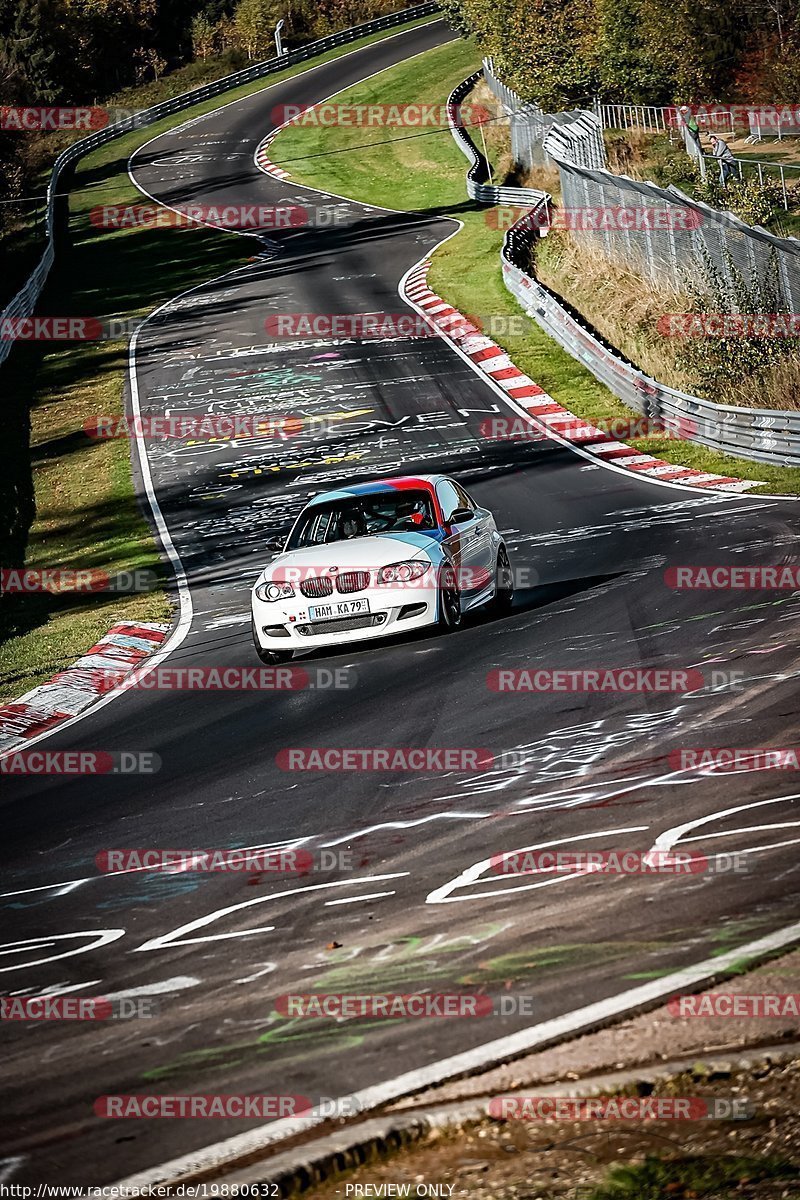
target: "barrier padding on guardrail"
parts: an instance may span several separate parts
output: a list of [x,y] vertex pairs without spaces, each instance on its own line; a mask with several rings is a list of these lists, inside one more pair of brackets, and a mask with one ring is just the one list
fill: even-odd
[[15,749],[40,733],[54,729],[60,724],[84,711],[129,675],[165,641],[170,626],[162,623],[138,622],[116,625],[71,666],[53,676],[48,682],[33,689],[15,702],[0,706],[0,751]]
[[[743,491],[758,485],[753,481],[703,472],[664,461],[614,439],[585,420],[577,417],[558,403],[513,363],[506,351],[471,326],[462,315],[428,287],[427,276],[431,261],[425,260],[414,268],[408,276],[403,289],[405,297],[417,308],[434,319],[440,330],[471,360],[474,365],[502,388],[543,430],[581,448],[601,461],[658,479],[692,486],[730,491]],[[453,318],[453,329],[447,329],[448,318]]]

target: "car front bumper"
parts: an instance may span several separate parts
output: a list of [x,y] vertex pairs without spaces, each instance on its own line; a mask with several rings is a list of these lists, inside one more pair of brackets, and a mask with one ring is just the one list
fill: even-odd
[[[434,624],[438,616],[438,592],[436,586],[386,586],[369,588],[351,595],[334,594],[322,599],[306,599],[302,594],[288,600],[265,602],[252,594],[253,634],[262,649],[269,651],[288,651],[352,643],[383,637]],[[369,612],[340,616],[334,615],[325,619],[311,619],[309,608],[333,605],[351,600],[367,600]]]

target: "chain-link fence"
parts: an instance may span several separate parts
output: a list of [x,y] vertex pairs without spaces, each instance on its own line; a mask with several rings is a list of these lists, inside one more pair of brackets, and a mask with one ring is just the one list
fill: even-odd
[[[720,211],[692,199],[673,186],[666,188],[601,171],[591,171],[563,160],[559,164],[564,209],[583,215],[570,223],[574,238],[602,248],[607,257],[623,261],[652,280],[683,288],[689,278],[696,276],[703,263],[709,264],[735,295],[741,279],[752,294],[775,290],[788,311],[800,312],[800,241],[794,238],[779,238],[760,227],[749,226],[730,213]],[[622,221],[621,214],[632,214]]]
[[[486,59],[483,71],[486,83],[508,112],[512,131],[512,151],[519,162],[528,161],[519,155],[520,139],[514,140],[515,120],[539,146],[540,161],[554,162],[559,169],[563,210],[574,238],[601,249],[607,258],[622,261],[651,280],[682,289],[708,263],[734,295],[742,279],[750,292],[774,291],[789,311],[800,312],[800,240],[778,237],[758,226],[749,226],[732,215],[690,198],[674,186],[665,188],[606,171],[601,119],[592,112],[550,115],[527,103],[497,78],[491,59]],[[696,144],[678,110],[657,110],[667,122],[669,112],[677,113],[676,124],[689,150]],[[744,159],[743,175],[760,164]],[[785,192],[786,183],[777,164],[770,164],[777,172]],[[619,119],[626,114],[607,114]]]
[[[546,113],[536,105],[525,101],[497,77],[492,58],[485,58],[483,64],[483,74],[486,84],[501,103],[509,120],[512,159],[526,170],[536,166],[550,165],[551,161],[543,146],[544,139],[553,128],[574,125],[585,114],[582,109],[554,114]],[[585,141],[582,162],[587,166],[604,166],[606,159],[601,133],[576,127],[571,137],[577,151],[577,142]]]
[[[782,206],[787,211],[797,207],[800,196],[800,165],[778,163],[773,161],[734,157],[731,169],[734,175],[741,181],[757,178],[761,187],[770,181],[779,189]],[[718,178],[721,183],[725,183],[723,168],[720,159],[714,156],[703,154],[700,159],[704,169],[702,178],[706,178],[706,171],[710,172],[712,178]]]

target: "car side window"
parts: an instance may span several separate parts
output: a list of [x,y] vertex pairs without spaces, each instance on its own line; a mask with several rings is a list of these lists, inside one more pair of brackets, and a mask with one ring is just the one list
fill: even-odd
[[456,489],[452,483],[446,479],[437,483],[437,497],[441,507],[444,520],[446,522],[450,521],[453,513],[460,507],[461,507]]
[[459,484],[454,482],[453,486],[458,498],[458,507],[472,510],[474,511],[477,507],[475,503],[471,498]]

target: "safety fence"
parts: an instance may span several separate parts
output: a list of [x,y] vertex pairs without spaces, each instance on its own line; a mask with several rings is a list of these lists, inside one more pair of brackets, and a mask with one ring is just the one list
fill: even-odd
[[[675,134],[681,122],[680,111],[677,106],[651,106],[627,104],[607,104],[595,99],[594,112],[603,128],[638,132]],[[715,132],[733,134],[735,126],[735,115],[733,111],[716,107],[708,113],[698,112],[697,117],[698,127]]]
[[487,158],[477,147],[459,118],[459,107],[463,98],[474,86],[481,77],[482,72],[478,71],[459,84],[450,95],[447,108],[449,125],[456,143],[470,162],[466,178],[467,195],[478,202],[492,205],[500,203],[543,209],[550,201],[549,194],[537,189],[495,185],[491,181],[491,168]]
[[[563,306],[557,297],[537,281],[532,273],[535,243],[542,234],[542,211],[530,210],[505,233],[501,253],[504,285],[539,326],[630,408],[666,428],[679,428],[684,439],[749,460],[800,467],[800,412],[766,410],[740,406],[722,405],[667,387],[643,373],[595,335]],[[745,235],[753,231],[730,214],[719,213],[704,205],[695,206],[675,188],[664,190],[603,171],[592,171],[559,161],[563,188],[566,175],[567,189],[575,182],[582,194],[574,196],[584,204],[611,198],[605,191],[594,197],[582,188],[584,184],[606,189],[610,180],[618,180],[620,195],[615,198],[629,204],[634,195],[673,209],[680,203],[701,209],[720,238],[729,232],[731,244],[739,240],[749,245]],[[473,168],[481,173],[488,168],[474,147],[468,152],[464,147],[469,140],[462,129],[451,123],[454,139],[473,161]],[[678,253],[692,253],[696,247],[689,241],[681,248],[668,246],[670,260],[676,263]],[[460,101],[481,75],[477,73],[452,93]],[[769,246],[781,242],[762,230],[760,235]],[[788,280],[789,294],[800,300],[800,291],[792,291],[797,275]],[[800,258],[800,242],[790,251]],[[653,260],[659,251],[653,244]],[[538,205],[546,202],[543,192]],[[640,245],[649,239],[639,237]]]
[[749,113],[748,120],[750,133],[748,140],[754,142],[762,141],[765,133],[769,136],[775,136],[780,142],[786,137],[800,137],[800,125],[794,121],[772,116],[767,121],[763,120],[757,109]]
[[[563,209],[599,217],[594,223],[572,223],[573,236],[599,248],[606,257],[622,261],[652,281],[683,289],[688,279],[704,272],[708,265],[731,292],[736,290],[742,280],[752,294],[768,284],[789,312],[800,312],[800,240],[775,236],[760,226],[750,226],[733,215],[691,198],[674,186],[662,187],[650,181],[639,181],[605,170],[601,122],[594,113],[583,112],[569,120],[566,113],[553,118],[537,110],[543,156],[559,168]],[[526,113],[532,107],[497,78],[492,60],[486,59],[483,72],[486,83],[511,115],[514,111]],[[622,210],[648,217],[640,228],[624,227],[612,218]],[[745,179],[749,171],[758,172],[758,162],[740,159]],[[695,140],[686,132],[687,150]],[[771,164],[781,180],[779,164]],[[687,131],[679,115],[678,128]],[[764,172],[770,164],[761,164]]]
[[[135,129],[148,126],[170,115],[180,112],[249,83],[323,54],[327,51],[377,32],[410,22],[439,11],[438,4],[431,0],[413,7],[396,11],[316,40],[280,56],[258,63],[208,84],[171,98],[92,134],[75,142],[59,155],[52,167],[46,195],[45,246],[41,259],[23,287],[0,314],[0,322],[27,318],[33,314],[55,258],[57,235],[56,205],[59,198],[58,185],[62,175],[80,159],[103,145]],[[14,341],[0,339],[0,364],[7,358]]]
[[[773,182],[780,190],[782,207],[787,210],[800,206],[800,165],[784,164],[771,161],[734,157],[731,166],[731,174],[743,182],[756,177],[762,187],[767,182]],[[720,183],[725,183],[725,174],[722,163],[718,158],[708,155],[701,155],[705,168],[703,178],[708,170],[718,175]]]
[[610,220],[606,228],[583,229],[575,223],[572,236],[602,249],[607,258],[621,260],[652,281],[683,290],[689,281],[707,279],[709,265],[730,294],[735,294],[743,281],[750,295],[775,292],[787,311],[800,312],[800,242],[795,238],[781,238],[758,226],[750,226],[729,212],[719,210],[690,197],[674,186],[665,188],[606,172],[588,171],[565,161],[559,163],[563,204],[566,209],[612,215],[623,209],[645,216],[640,228],[621,228],[619,222]]
[[586,122],[585,118],[590,115],[581,109],[551,114],[545,112],[535,104],[525,101],[497,77],[492,57],[483,59],[483,77],[488,87],[501,103],[509,120],[512,159],[526,169],[536,166],[548,165],[551,161],[544,146],[545,139],[551,132],[557,137],[556,130],[561,129],[561,138],[568,138],[573,144],[573,153],[585,166],[604,167],[606,161],[602,133],[596,126]]
[[501,253],[504,283],[526,312],[540,327],[628,406],[661,426],[680,430],[683,438],[710,448],[752,460],[800,467],[800,412],[775,411],[717,404],[665,386],[638,370],[603,342],[566,310],[559,300],[530,274],[532,245],[538,231],[538,223],[533,214],[527,214],[506,233]]

